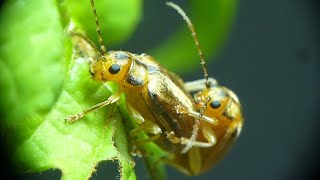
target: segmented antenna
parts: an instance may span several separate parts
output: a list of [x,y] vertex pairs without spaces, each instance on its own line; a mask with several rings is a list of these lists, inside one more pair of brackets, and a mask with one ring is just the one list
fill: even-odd
[[205,61],[204,56],[200,47],[200,45],[197,36],[195,32],[195,29],[191,21],[182,9],[177,5],[172,2],[166,2],[166,6],[167,5],[171,7],[177,11],[183,18],[187,24],[190,30],[196,46],[201,60],[201,64],[204,74],[206,88],[210,89],[210,83],[208,75],[208,73]]
[[106,54],[107,53],[106,48],[104,45],[104,44],[101,34],[99,22],[98,17],[95,6],[94,1],[95,0],[90,0],[92,8],[93,13],[95,18],[96,29],[98,36],[100,47],[100,51],[102,55]]

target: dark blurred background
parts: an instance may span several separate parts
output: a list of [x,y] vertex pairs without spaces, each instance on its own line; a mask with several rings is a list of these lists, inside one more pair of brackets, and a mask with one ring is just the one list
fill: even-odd
[[[249,180],[285,180],[316,179],[320,156],[320,137],[318,128],[320,124],[320,113],[318,104],[320,99],[320,75],[319,71],[320,49],[320,39],[319,2],[315,0],[240,0],[238,10],[234,24],[227,41],[219,53],[208,62],[210,75],[217,79],[221,84],[228,87],[236,92],[242,102],[245,119],[245,125],[239,140],[222,162],[209,172],[197,177],[187,177],[168,167],[168,179],[184,179]],[[163,5],[163,1],[146,1],[144,3],[144,18],[136,33],[128,43],[119,47],[135,53],[147,52],[152,47],[164,39],[168,32],[181,25],[182,21],[177,20],[178,16],[171,18],[168,12],[172,10]],[[116,167],[110,162],[99,165],[98,170],[92,179],[114,179],[119,177]],[[56,170],[50,170],[39,175],[27,175],[20,177],[24,179],[60,179],[60,172]],[[195,72],[189,72],[182,75],[185,80],[192,80],[202,78],[200,66],[194,68]],[[136,165],[138,179],[147,179],[146,171],[140,159]],[[186,10],[188,9],[188,4],[181,0],[176,2]]]

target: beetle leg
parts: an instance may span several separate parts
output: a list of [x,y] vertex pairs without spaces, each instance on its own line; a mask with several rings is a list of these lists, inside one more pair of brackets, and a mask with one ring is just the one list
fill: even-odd
[[132,143],[133,141],[132,146],[131,153],[133,156],[137,156],[142,157],[140,156],[145,156],[149,155],[149,153],[145,151],[143,151],[143,148],[139,148],[145,144],[152,142],[156,140],[160,137],[160,134],[156,134],[158,135],[151,136],[147,138],[143,139],[133,140],[135,141],[131,140]]
[[208,142],[205,142],[193,141],[187,138],[181,137],[181,144],[185,144],[186,145],[191,144],[192,147],[210,147],[216,144],[217,140],[214,131],[210,128],[206,126],[201,126],[202,133],[205,138]]
[[213,129],[207,126],[202,126],[202,130],[201,128],[203,136],[207,139],[205,140],[209,140],[207,141],[212,144],[212,146],[216,144],[217,141],[214,131],[212,130]]
[[[133,134],[131,132],[136,131],[134,132],[139,132],[143,129],[137,128],[130,132],[129,136],[129,141],[132,142],[133,142],[132,145],[131,154],[134,156],[144,156],[148,155],[147,153],[143,151],[140,150],[144,148],[139,148],[145,144],[152,142],[156,140],[160,137],[160,134],[154,135],[147,138],[135,140],[133,140]],[[137,135],[136,133],[135,135]]]
[[105,101],[99,103],[93,106],[86,110],[75,115],[70,115],[65,118],[65,121],[68,122],[72,123],[80,119],[87,114],[93,111],[101,108],[110,104],[112,104],[116,102],[120,99],[121,93],[118,92],[118,93],[113,94]]
[[[129,135],[129,141],[134,142],[133,144],[132,142],[132,155],[136,155],[141,156],[142,154],[142,152],[140,152],[141,147],[140,149],[139,147],[147,143],[152,142],[159,138],[161,133],[155,134],[154,131],[148,132],[154,134],[156,135],[150,136],[148,137],[143,139],[133,140],[133,138],[139,134],[142,130],[145,130],[147,133],[145,126],[141,125],[140,126],[131,131]],[[148,122],[147,120],[146,122]],[[145,155],[144,153],[143,155]]]
[[179,143],[186,145],[188,145],[190,143],[192,147],[202,147],[202,148],[214,146],[212,145],[215,145],[209,142],[192,141],[188,138],[182,137],[180,138],[181,142]]
[[218,120],[214,118],[202,115],[204,114],[202,113],[191,110],[189,110],[179,105],[178,105],[174,108],[176,108],[177,113],[182,114],[188,114],[188,115],[199,119],[207,122],[211,124],[216,125],[218,124]]
[[190,139],[182,137],[181,138],[181,144],[183,144],[187,145],[186,148],[189,146],[189,148],[182,151],[182,153],[186,152],[192,147],[210,147],[214,145],[215,145],[217,140],[214,132],[210,127],[206,126],[201,126],[201,130],[203,135],[208,142],[204,142],[196,141],[190,138]]
[[214,118],[202,115],[201,113],[194,111],[189,111],[188,113],[189,115],[200,119],[201,120],[202,120],[211,124],[216,125],[218,124],[218,120]]
[[[179,142],[183,142],[182,144],[184,144],[187,146],[180,152],[182,153],[186,153],[190,148],[194,146],[203,147],[209,147],[213,145],[214,145],[211,140],[213,140],[214,136],[210,136],[210,133],[206,133],[206,136],[209,143],[203,142],[197,142],[196,139],[198,132],[199,127],[200,125],[200,121],[203,121],[211,124],[216,125],[218,124],[218,120],[214,118],[202,115],[205,113],[203,112],[198,112],[191,110],[189,110],[179,105],[175,107],[177,112],[177,113],[184,114],[188,114],[188,115],[196,118],[195,125],[194,123],[192,135],[189,139],[185,138],[184,139],[183,141],[181,139]],[[167,134],[167,138],[173,143],[178,142],[172,133],[174,132],[171,132]],[[213,130],[209,131],[209,130],[205,132],[210,132]],[[215,134],[213,133],[212,133],[213,135]]]
[[153,123],[154,122],[149,121],[145,121],[144,123],[140,125],[136,128],[132,130],[129,134],[129,139],[133,139],[133,137],[137,136],[142,130],[150,134],[157,135],[161,134],[162,131],[161,131],[160,127]]
[[[193,142],[195,142],[197,137],[200,124],[200,119],[198,118],[196,118],[195,123],[193,126],[192,134],[189,140],[184,149],[182,149],[181,153],[185,153],[189,151],[193,146]],[[203,115],[199,116],[202,117],[202,116]]]
[[143,127],[142,126],[138,126],[138,127],[134,129],[131,131],[130,130],[129,137],[129,141],[134,139],[134,137],[138,135],[143,129]]
[[149,120],[145,120],[141,114],[132,107],[129,104],[128,106],[130,114],[130,115],[141,128],[141,130],[140,131],[136,130],[131,131],[138,131],[135,134],[135,135],[139,133],[142,129],[143,130],[148,133],[158,135],[156,134],[160,134],[162,131],[160,127],[151,121]]
[[147,143],[152,142],[159,138],[160,136],[160,134],[156,134],[158,135],[151,136],[145,139],[142,139],[135,141],[135,144],[138,146],[140,146]]
[[171,132],[166,132],[167,137],[169,140],[170,141],[175,144],[179,143],[184,145],[188,145],[190,143],[192,147],[210,147],[214,145],[214,143],[210,142],[191,141],[189,138],[181,137],[180,138],[175,136],[175,134],[172,130]]
[[147,132],[148,133],[156,135],[161,134],[162,132],[161,128],[157,125],[151,121],[147,121],[149,120],[146,121],[142,124],[143,130]]
[[[141,155],[141,151],[140,153],[139,148],[140,150],[139,146],[140,146],[147,143],[152,142],[160,137],[160,135],[162,131],[160,127],[151,121],[149,120],[145,120],[141,114],[135,110],[132,106],[128,105],[128,107],[130,115],[138,125],[138,127],[132,130],[129,134],[129,141],[134,141],[132,149],[132,154],[135,155]],[[147,138],[135,140],[133,139],[142,131],[144,131],[149,134],[151,134],[154,136],[150,136]]]
[[[198,79],[200,80],[188,81],[190,82],[185,82],[184,85],[187,91],[190,92],[200,91],[206,88],[205,84],[206,80],[204,79]],[[210,85],[213,86],[217,86],[218,84],[218,82],[213,78],[209,78]]]
[[145,120],[143,116],[134,108],[128,104],[127,105],[128,109],[131,117],[135,120],[136,123],[140,125],[141,124],[145,122]]
[[165,132],[166,135],[168,140],[173,143],[176,144],[181,142],[181,138],[176,137],[174,132],[172,131],[170,132]]
[[161,131],[160,127],[153,123],[154,122],[148,121],[146,121],[142,124],[141,124],[136,128],[132,130],[129,134],[129,140],[133,140],[135,136],[137,136],[142,130],[150,134],[152,134],[155,136],[151,136],[145,139],[140,140],[136,140],[136,142],[142,144],[140,143],[145,143],[153,141],[158,138],[162,131]]

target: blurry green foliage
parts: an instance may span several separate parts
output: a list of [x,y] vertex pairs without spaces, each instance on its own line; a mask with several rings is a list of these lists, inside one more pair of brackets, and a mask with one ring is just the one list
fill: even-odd
[[[3,6],[0,13],[0,26],[2,30],[0,37],[0,87],[1,111],[3,115],[0,125],[2,134],[6,139],[14,161],[23,172],[40,172],[50,169],[57,168],[62,171],[62,179],[86,179],[91,175],[99,162],[105,160],[118,160],[120,167],[119,171],[123,179],[135,179],[134,162],[129,154],[125,128],[122,123],[122,118],[127,116],[124,104],[124,98],[119,102],[121,114],[116,110],[110,113],[110,106],[90,114],[74,124],[65,124],[64,118],[68,115],[77,113],[107,98],[114,90],[116,86],[110,85],[105,86],[91,80],[86,60],[72,55],[73,46],[66,30],[71,19],[74,23],[75,27],[85,33],[92,41],[97,42],[93,17],[89,0],[65,0],[53,1],[12,0],[6,2]],[[208,1],[190,1],[193,19],[198,33],[202,33],[200,39],[204,52],[213,54],[225,38],[234,14],[236,0],[226,1],[222,0]],[[96,2],[96,5],[103,34],[113,34],[104,40],[109,44],[115,44],[124,43],[133,33],[137,26],[141,16],[142,6],[142,0],[101,0]],[[184,69],[192,66],[199,61],[190,61],[180,64],[181,60],[198,58],[193,46],[185,46],[187,27],[182,27],[180,31],[154,50],[155,56],[164,60],[164,64],[176,69]],[[156,157],[145,159],[150,166],[161,154]],[[173,57],[167,53],[174,49],[178,52]],[[146,148],[157,151],[157,147],[151,145]],[[158,175],[163,176],[160,166]],[[180,52],[179,49],[188,49]]]

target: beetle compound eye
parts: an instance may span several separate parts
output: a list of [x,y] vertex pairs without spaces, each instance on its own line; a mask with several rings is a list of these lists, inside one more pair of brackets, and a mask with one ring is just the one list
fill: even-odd
[[120,70],[121,69],[120,65],[116,64],[112,64],[114,65],[111,65],[108,71],[112,74],[117,74]]
[[221,106],[221,102],[219,100],[215,100],[211,102],[210,105],[213,109],[216,109],[220,107]]

